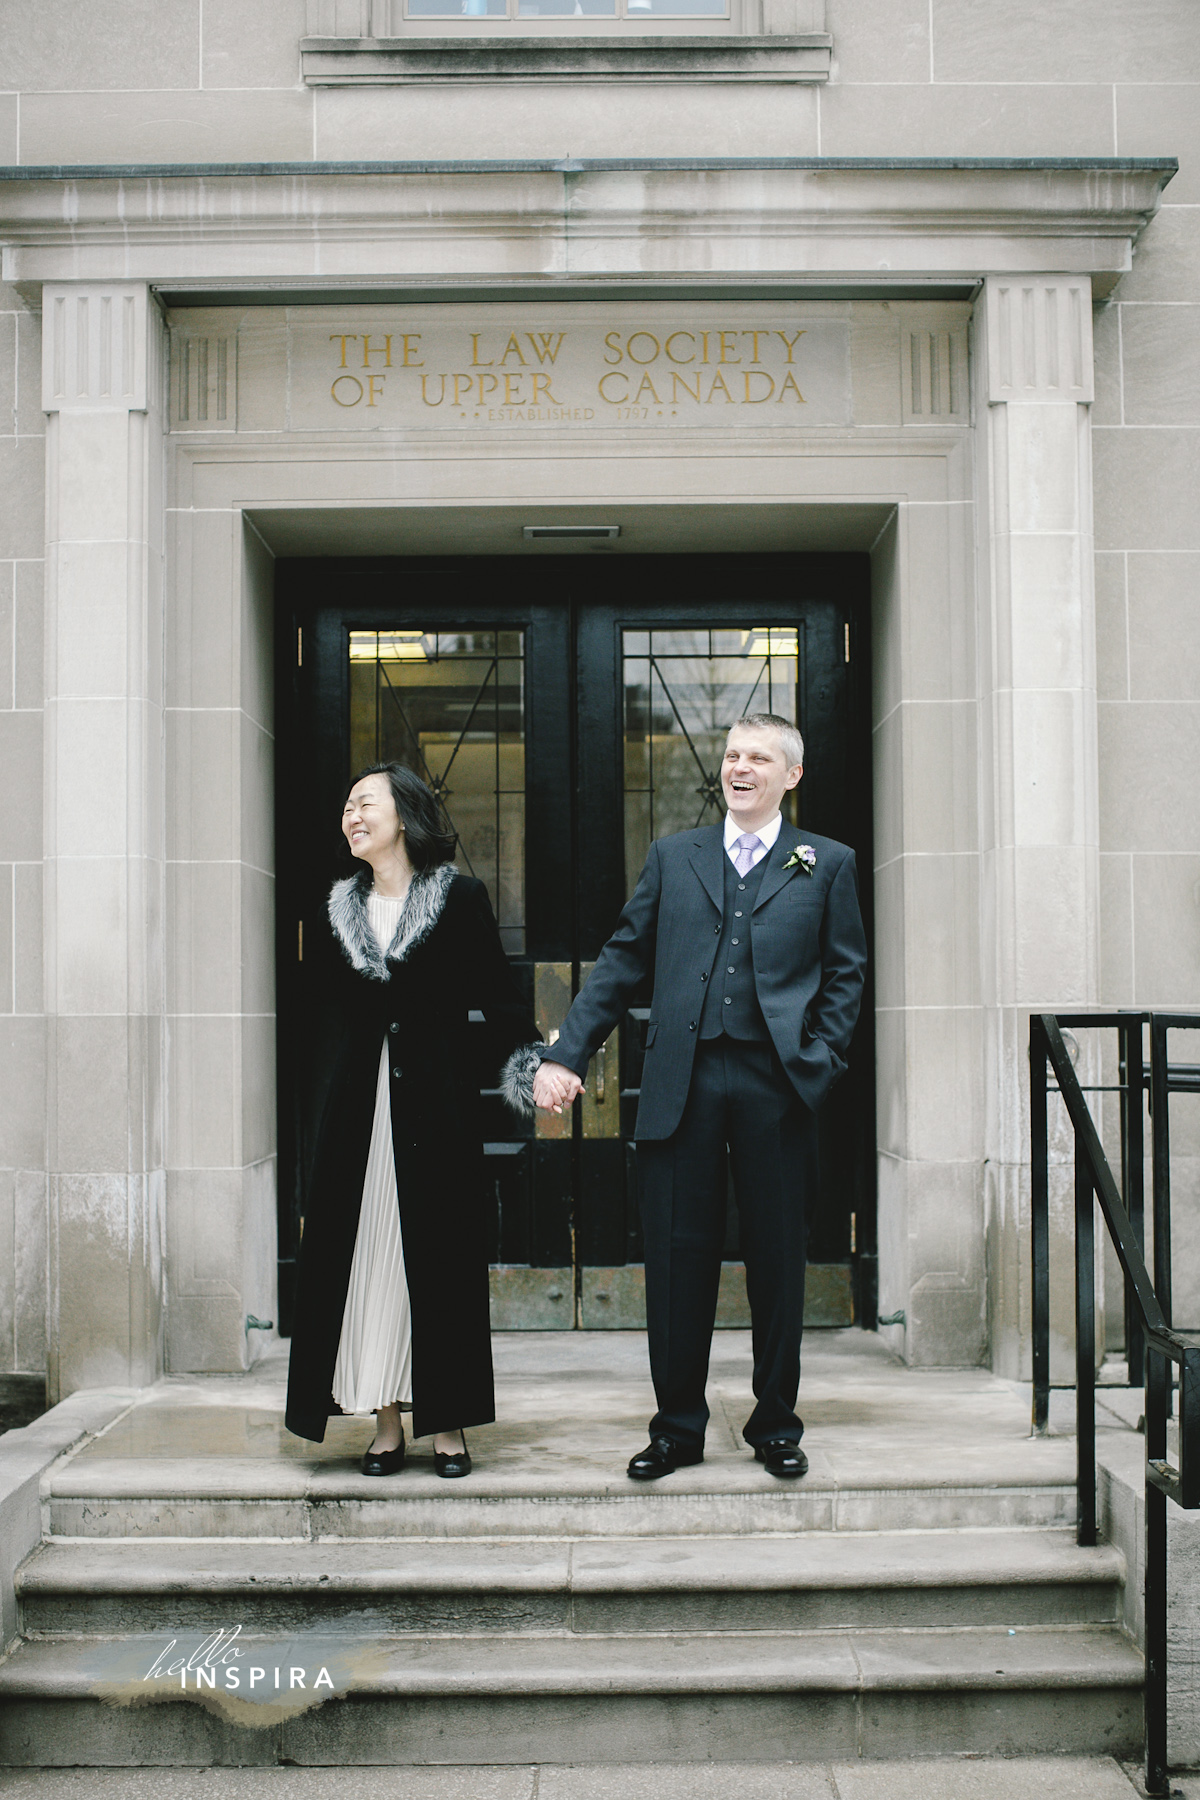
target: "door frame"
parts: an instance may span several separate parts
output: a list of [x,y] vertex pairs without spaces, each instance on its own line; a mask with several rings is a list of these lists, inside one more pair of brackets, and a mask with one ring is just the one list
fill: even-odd
[[[292,896],[295,906],[277,908],[276,944],[279,1149],[279,1299],[281,1331],[290,1325],[303,1170],[295,1001],[299,919],[319,921],[335,866],[336,824],[331,824],[328,876],[307,876],[292,848],[314,824],[303,794],[315,794],[319,813],[334,821],[347,771],[314,762],[314,748],[331,738],[345,743],[349,704],[348,664],[339,657],[340,678],[317,691],[310,678],[318,650],[330,651],[327,634],[429,622],[428,582],[467,582],[473,592],[469,608],[455,607],[456,624],[525,626],[548,660],[556,651],[569,674],[526,711],[526,944],[537,944],[537,959],[570,962],[578,985],[580,962],[597,953],[624,903],[622,784],[611,779],[612,759],[623,741],[621,631],[639,625],[696,627],[704,593],[719,571],[736,562],[738,587],[760,575],[770,598],[723,602],[724,621],[783,622],[788,608],[835,593],[846,614],[848,789],[853,813],[835,834],[856,849],[865,927],[873,942],[870,631],[870,564],[864,552],[717,555],[301,558],[281,559],[276,568],[276,712],[278,769],[300,777],[276,782],[277,894]],[[844,1100],[853,1116],[853,1225],[849,1255],[855,1323],[874,1328],[877,1309],[874,1005],[873,971],[870,966]],[[565,767],[570,799],[589,793],[589,834],[623,851],[583,879],[578,803],[566,807],[567,854],[531,826],[548,815],[539,802]],[[611,601],[612,563],[617,561],[626,594],[650,577],[661,590],[664,575],[684,598]],[[421,591],[371,599],[354,591],[390,577]],[[558,579],[562,591],[548,606],[538,600]],[[584,665],[605,678],[579,682]],[[532,563],[550,565],[537,577]]]

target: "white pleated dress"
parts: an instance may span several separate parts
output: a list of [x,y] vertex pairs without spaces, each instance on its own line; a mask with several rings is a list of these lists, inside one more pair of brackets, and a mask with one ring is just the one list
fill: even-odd
[[[391,1122],[389,1048],[385,1037],[379,1063],[374,1116],[363,1189],[361,1208],[332,1386],[333,1397],[344,1413],[365,1414],[396,1402],[406,1411],[412,1407],[411,1313],[404,1258]],[[368,921],[385,954],[395,935],[403,902],[371,894],[367,896]]]

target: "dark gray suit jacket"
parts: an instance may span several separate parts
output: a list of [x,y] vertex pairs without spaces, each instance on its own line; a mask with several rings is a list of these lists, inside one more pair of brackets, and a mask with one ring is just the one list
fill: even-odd
[[[653,842],[637,886],[547,1056],[585,1077],[589,1059],[613,1030],[649,976],[654,979],[636,1136],[641,1140],[670,1137],[680,1123],[689,1087],[706,984],[712,975],[724,902],[723,825],[666,836]],[[841,1073],[860,1006],[867,950],[858,901],[853,851],[834,840],[801,832],[785,823],[768,856],[751,923],[757,996],[769,1030],[787,1075],[805,1104],[815,1111]],[[783,868],[795,847],[807,841],[817,853],[813,873]]]

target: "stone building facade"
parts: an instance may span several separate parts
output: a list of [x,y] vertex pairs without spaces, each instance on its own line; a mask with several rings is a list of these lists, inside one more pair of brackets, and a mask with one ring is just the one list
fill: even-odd
[[[0,1368],[49,1374],[50,1392],[245,1365],[278,1315],[276,984],[299,922],[275,884],[280,563],[422,557],[610,559],[691,555],[869,558],[871,779],[878,1309],[893,1347],[916,1363],[1021,1369],[1026,1319],[1026,1022],[1030,1008],[1197,1005],[1200,937],[1200,16],[1190,0],[703,0],[459,1],[233,0],[0,0],[0,241]],[[620,525],[619,540],[544,542],[526,532],[555,524]],[[1181,1180],[1194,1143],[1180,1114]]]

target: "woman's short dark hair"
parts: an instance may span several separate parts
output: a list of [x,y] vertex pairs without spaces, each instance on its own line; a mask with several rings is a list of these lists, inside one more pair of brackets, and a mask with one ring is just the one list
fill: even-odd
[[406,766],[396,762],[381,762],[369,766],[360,771],[346,789],[343,806],[358,783],[369,776],[382,775],[387,777],[398,815],[405,829],[405,845],[409,861],[415,871],[422,871],[453,859],[458,840],[431,789]]

